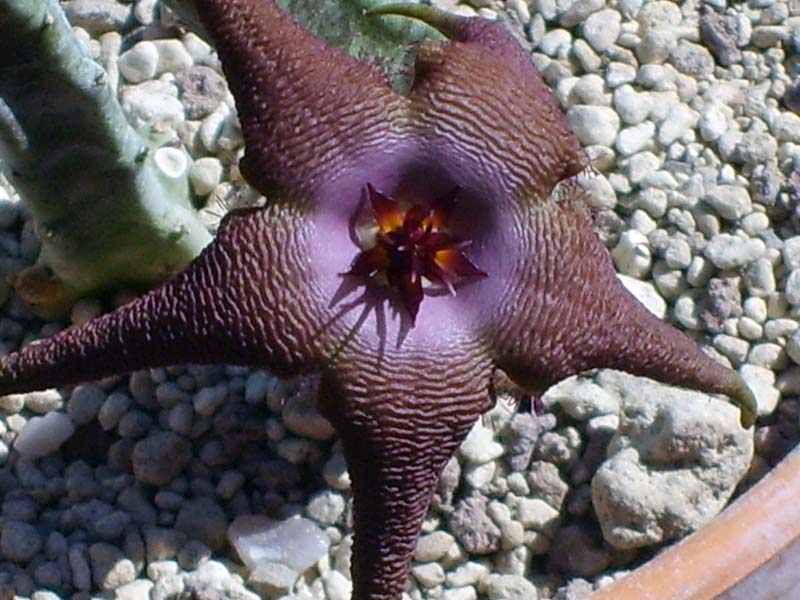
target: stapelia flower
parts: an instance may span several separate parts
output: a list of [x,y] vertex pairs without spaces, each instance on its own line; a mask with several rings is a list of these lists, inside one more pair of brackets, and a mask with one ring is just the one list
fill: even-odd
[[270,199],[267,207],[234,212],[225,219],[214,242],[178,277],[120,309],[3,358],[0,393],[66,384],[143,368],[190,362],[222,362],[264,366],[286,376],[314,367],[322,372],[319,407],[340,435],[351,476],[355,504],[354,599],[398,598],[403,590],[421,522],[443,467],[477,419],[494,402],[488,393],[494,369],[500,369],[535,395],[559,380],[587,369],[609,367],[671,383],[730,395],[742,405],[745,424],[753,421],[753,398],[737,374],[707,358],[694,342],[650,314],[619,284],[604,246],[592,230],[591,216],[569,182],[588,165],[575,137],[529,57],[500,24],[481,19],[457,17],[420,6],[383,8],[381,12],[419,17],[438,28],[449,41],[421,44],[412,88],[406,96],[392,91],[380,71],[328,46],[303,31],[269,0],[198,0],[201,17],[214,40],[236,101],[247,143],[241,169],[247,180]]

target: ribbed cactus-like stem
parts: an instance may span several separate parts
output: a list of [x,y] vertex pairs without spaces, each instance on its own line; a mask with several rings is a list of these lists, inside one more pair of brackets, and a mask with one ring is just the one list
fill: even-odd
[[176,148],[162,148],[145,139],[129,125],[103,68],[93,61],[75,36],[56,0],[0,0],[0,100],[5,106],[0,112],[0,149],[11,182],[22,195],[33,214],[42,239],[42,252],[36,266],[17,276],[14,281],[20,294],[45,314],[56,314],[77,297],[126,286],[139,287],[152,285],[181,270],[211,239],[191,205],[186,175],[188,162]]

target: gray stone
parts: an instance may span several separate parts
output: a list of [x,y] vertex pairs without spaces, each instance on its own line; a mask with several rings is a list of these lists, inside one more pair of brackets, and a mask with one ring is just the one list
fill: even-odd
[[708,328],[714,332],[721,332],[725,321],[730,318],[742,316],[741,295],[736,281],[728,278],[714,278],[709,281],[707,288],[707,295],[700,313],[700,317]]
[[102,591],[112,591],[121,586],[132,582],[136,577],[136,571],[132,562],[115,546],[105,543],[94,543],[89,548],[89,553],[94,584]]
[[692,128],[694,128],[699,119],[699,115],[688,106],[678,103],[671,107],[663,121],[659,124],[657,135],[657,140],[662,146],[666,147],[676,141],[689,139]]
[[47,561],[39,564],[34,571],[34,579],[37,585],[44,588],[57,589],[61,587],[62,583],[62,572],[57,563],[52,561]]
[[690,76],[695,79],[701,79],[709,77],[713,74],[714,66],[714,60],[709,51],[703,46],[682,39],[669,53],[669,60],[676,68],[680,72]]
[[552,507],[560,511],[565,497],[569,489],[568,484],[563,480],[557,467],[551,463],[543,461],[536,461],[531,464],[527,475],[527,479],[532,497],[539,498],[543,500]]
[[712,185],[706,187],[706,193],[703,200],[714,209],[717,214],[726,219],[731,220],[736,220],[741,218],[747,214],[752,210],[752,204],[748,191],[743,187],[735,185]]
[[129,396],[123,393],[116,392],[108,395],[99,410],[97,417],[100,424],[104,430],[109,431],[117,427],[121,419],[127,412],[131,404],[131,400]]
[[550,554],[557,569],[569,575],[590,578],[599,574],[609,566],[611,559],[610,553],[582,527],[578,525],[571,525],[560,530],[553,543]]
[[151,526],[152,527],[145,527],[143,532],[144,538],[146,557],[147,562],[152,562],[173,559],[177,554],[180,548],[186,543],[187,535],[181,531]]
[[116,2],[112,0],[72,0],[64,4],[64,11],[71,25],[81,27],[91,34],[98,35],[114,30],[119,31],[130,21],[131,9],[130,5]]
[[228,529],[228,538],[242,560],[249,568],[253,569],[263,562],[276,562],[284,564],[294,571],[303,572],[315,563],[326,554],[330,545],[330,539],[312,520],[295,517],[278,522],[261,515],[243,515],[236,518]]
[[619,401],[606,390],[589,380],[574,377],[565,380],[550,388],[545,395],[547,406],[558,404],[568,415],[577,420],[583,421],[595,416],[606,414],[616,414],[619,409]]
[[283,421],[287,429],[296,435],[314,440],[323,441],[330,439],[334,436],[335,432],[329,421],[320,415],[316,407],[316,397],[315,390],[301,389],[300,392],[290,397],[284,405],[281,413]]
[[106,395],[102,388],[95,384],[81,384],[74,388],[70,396],[67,407],[67,413],[76,425],[85,425],[96,418],[101,407],[106,398]]
[[181,91],[180,97],[185,109],[187,118],[194,120],[200,120],[211,114],[214,110],[225,98],[228,90],[225,80],[217,71],[210,67],[202,65],[195,65],[176,74],[176,79]]
[[537,600],[539,597],[538,592],[535,586],[523,576],[510,574],[492,574],[485,578],[481,582],[481,591],[491,600]]
[[68,439],[75,433],[75,427],[71,420],[66,414],[59,412],[52,412],[40,417],[34,417],[25,422],[14,441],[14,449],[24,458],[30,460],[48,455],[54,452]]
[[193,404],[195,412],[204,416],[212,416],[225,401],[228,397],[228,388],[226,383],[221,383],[214,386],[204,387],[197,391],[193,399]]
[[192,448],[190,442],[183,437],[171,432],[159,432],[140,441],[134,446],[132,459],[134,474],[138,480],[144,483],[156,486],[164,486],[181,473],[191,460]]
[[158,60],[156,74],[171,73],[176,73],[190,68],[193,64],[193,58],[180,40],[174,39],[160,39],[153,41],[158,53]]
[[178,513],[175,523],[175,528],[190,537],[202,541],[213,550],[219,550],[225,545],[226,533],[228,522],[224,511],[213,499],[206,497],[198,497],[186,501]]
[[760,416],[771,414],[776,408],[780,399],[780,393],[775,384],[775,373],[771,369],[751,364],[741,366],[740,373],[745,382],[757,398],[758,412]]
[[77,544],[70,547],[68,555],[69,565],[72,575],[72,585],[78,590],[87,592],[91,589],[92,581],[91,569],[87,558],[85,545]]
[[500,548],[501,533],[499,529],[486,513],[487,505],[486,498],[478,494],[473,494],[472,496],[462,499],[450,515],[448,521],[448,528],[459,541],[464,550],[472,554],[483,555],[496,551]]
[[566,10],[560,15],[559,23],[561,26],[571,28],[583,22],[593,13],[603,8],[606,0],[575,0],[571,1],[567,1],[562,4],[566,6]]
[[183,105],[170,89],[162,81],[152,80],[124,88],[121,95],[121,105],[126,116],[133,126],[137,128],[148,126],[163,126],[175,128],[185,120]]
[[177,560],[180,566],[186,570],[192,570],[197,568],[212,557],[212,552],[210,548],[202,542],[198,540],[190,540],[182,546],[177,555]]
[[516,507],[516,517],[525,529],[530,529],[547,536],[552,537],[558,528],[560,523],[560,514],[558,510],[543,500],[538,498],[520,498]]
[[503,431],[503,436],[510,450],[509,463],[513,471],[524,471],[530,462],[538,438],[542,428],[537,418],[528,413],[518,412],[512,418],[507,426]]
[[606,541],[616,548],[634,548],[659,543],[682,536],[702,526],[721,510],[748,469],[753,452],[752,435],[739,425],[739,411],[728,403],[697,392],[675,389],[619,373],[602,372],[604,386],[612,386],[621,398],[622,408],[619,430],[608,448],[608,458],[596,472],[591,485],[593,503]]
[[20,563],[27,563],[41,551],[43,546],[43,539],[35,527],[28,523],[14,520],[6,520],[2,525],[2,531],[0,531],[0,552],[5,560]]
[[742,53],[738,46],[740,32],[737,18],[732,15],[721,15],[709,10],[700,18],[700,31],[701,39],[706,47],[710,49],[721,66],[729,66],[741,60]]

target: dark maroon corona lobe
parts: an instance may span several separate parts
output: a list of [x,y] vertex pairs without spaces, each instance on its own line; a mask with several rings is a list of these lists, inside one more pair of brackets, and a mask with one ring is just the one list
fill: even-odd
[[418,204],[408,204],[405,208],[397,201],[379,192],[371,184],[366,185],[366,194],[374,216],[374,231],[369,223],[360,226],[357,235],[362,248],[355,258],[349,270],[342,275],[360,277],[397,292],[414,325],[424,294],[423,283],[442,285],[450,295],[456,295],[456,287],[464,278],[488,276],[468,259],[461,251],[471,243],[454,237],[448,230],[448,218],[456,201],[458,188],[436,199],[428,207]]
[[[755,400],[737,373],[714,362],[690,339],[649,313],[619,284],[607,251],[593,230],[589,212],[570,183],[588,164],[566,119],[526,53],[500,23],[451,15],[420,5],[382,7],[379,12],[421,17],[449,39],[420,45],[413,85],[405,97],[394,92],[377,68],[359,62],[304,32],[271,0],[195,0],[201,17],[214,41],[236,102],[247,146],[241,172],[269,201],[266,208],[234,212],[225,218],[213,243],[178,277],[118,310],[7,355],[0,364],[0,393],[19,392],[90,380],[138,369],[194,362],[257,365],[288,376],[314,367],[323,373],[318,407],[337,429],[348,464],[354,496],[353,599],[396,600],[403,593],[420,527],[442,469],[480,415],[493,405],[489,391],[498,368],[535,398],[559,380],[587,369],[610,367],[669,383],[732,396],[742,408],[742,422],[749,426],[755,418]],[[366,219],[361,219],[367,183]]]

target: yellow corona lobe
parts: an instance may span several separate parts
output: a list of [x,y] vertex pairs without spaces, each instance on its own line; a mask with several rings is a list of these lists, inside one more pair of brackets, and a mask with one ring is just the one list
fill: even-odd
[[461,251],[469,244],[453,236],[447,228],[447,221],[458,192],[458,188],[437,199],[429,206],[412,204],[404,208],[395,200],[378,191],[371,185],[367,183],[366,192],[377,227],[368,226],[375,236],[359,235],[361,250],[354,259],[349,270],[341,275],[361,277],[394,290],[414,323],[424,296],[423,287],[424,282],[442,286],[454,295],[456,286],[463,279],[469,277],[486,277],[486,273],[477,268]]

